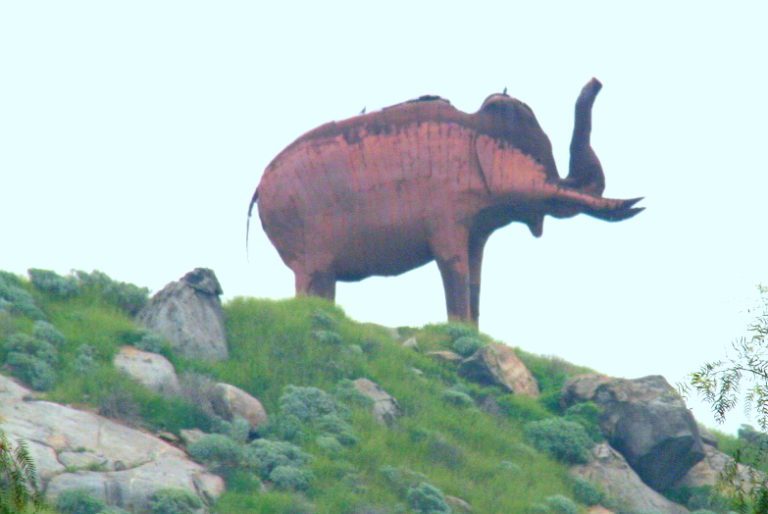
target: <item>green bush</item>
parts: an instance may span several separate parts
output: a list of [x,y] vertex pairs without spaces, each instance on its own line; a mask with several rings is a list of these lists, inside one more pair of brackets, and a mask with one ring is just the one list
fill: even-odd
[[417,512],[425,514],[451,514],[451,509],[446,502],[444,493],[439,489],[431,484],[424,482],[420,482],[417,486],[409,488],[407,492],[407,500],[410,507]]
[[427,444],[427,453],[430,462],[443,465],[450,469],[459,469],[464,465],[466,458],[462,449],[449,441],[442,434],[434,433],[429,436]]
[[22,315],[34,320],[46,319],[44,313],[37,307],[31,294],[21,286],[21,281],[16,278],[11,279],[9,274],[0,275],[0,299],[4,300],[4,310],[9,310],[13,313]]
[[483,342],[479,338],[472,336],[461,336],[452,342],[452,347],[455,352],[465,357],[468,357],[474,353],[483,346]]
[[346,415],[346,409],[339,405],[334,397],[322,390],[315,387],[301,387],[290,385],[284,389],[284,393],[279,400],[279,410],[281,415],[286,416],[294,416],[301,421],[311,421],[327,415],[338,415],[342,414]]
[[544,502],[535,505],[528,511],[532,514],[578,514],[579,510],[577,504],[567,497],[560,495],[553,495],[545,499]]
[[78,347],[75,358],[73,362],[73,366],[77,373],[81,374],[85,374],[94,369],[96,365],[95,356],[95,349],[92,345],[84,344]]
[[474,405],[474,401],[471,396],[464,392],[454,388],[450,388],[443,391],[441,396],[444,401],[452,405],[459,407],[468,407]]
[[347,405],[359,407],[364,409],[368,409],[372,407],[374,402],[371,398],[361,393],[354,385],[353,381],[348,379],[342,379],[337,384],[334,390],[333,395],[337,400]]
[[149,290],[129,283],[119,282],[112,279],[104,273],[99,271],[94,271],[90,273],[76,270],[75,274],[82,289],[90,289],[101,293],[104,300],[131,315],[137,314],[139,310],[145,306],[148,301]]
[[107,507],[105,503],[101,500],[92,496],[88,490],[84,489],[70,489],[62,492],[56,500],[55,507],[63,514],[98,514]]
[[337,326],[337,322],[328,312],[319,309],[314,311],[311,316],[312,326],[317,329],[330,330],[334,330]]
[[225,435],[219,434],[208,434],[188,446],[187,450],[190,456],[195,460],[206,465],[212,469],[221,471],[234,469],[246,465],[249,461],[246,455],[246,451],[245,447]]
[[166,488],[158,490],[151,495],[149,499],[149,508],[151,514],[191,514],[203,507],[202,503],[198,497],[187,490],[181,489]]
[[315,439],[316,445],[320,448],[322,452],[330,456],[335,456],[341,453],[344,448],[337,438],[331,435],[320,435]]
[[546,452],[556,459],[569,464],[581,464],[589,462],[591,455],[590,451],[594,443],[583,427],[578,423],[560,418],[551,418],[543,420],[530,422],[524,426],[525,437],[539,450]]
[[270,479],[271,474],[277,467],[286,466],[299,468],[309,462],[310,456],[302,451],[299,447],[288,442],[263,439],[257,439],[250,443],[249,448],[254,461],[257,465],[260,476],[264,479]]
[[107,506],[106,508],[100,511],[99,510],[99,514],[131,514],[130,512],[121,508],[114,506]]
[[574,477],[572,484],[572,489],[575,499],[582,504],[589,506],[600,504],[604,501],[605,495],[599,487],[589,481],[579,477]]
[[522,422],[543,420],[553,416],[542,405],[533,398],[511,394],[507,394],[497,399],[497,402],[500,412],[505,415],[509,419]]
[[67,298],[75,296],[79,294],[79,285],[74,276],[63,277],[52,271],[32,268],[28,270],[28,275],[33,286],[40,291],[59,298]]
[[46,321],[38,320],[33,323],[33,331],[32,335],[37,339],[45,341],[56,347],[60,347],[65,344],[66,340],[62,334],[51,324]]
[[341,336],[337,332],[330,330],[326,330],[321,329],[317,330],[312,330],[312,338],[322,344],[339,345],[343,342]]
[[168,346],[163,337],[154,332],[146,332],[139,340],[134,343],[135,347],[140,350],[153,353],[161,353],[168,348]]
[[140,417],[140,407],[138,403],[131,393],[118,386],[113,387],[109,387],[97,398],[98,413],[103,416],[114,419],[118,419],[130,423],[136,422]]
[[30,385],[33,389],[41,391],[49,390],[54,386],[57,377],[53,366],[58,362],[58,353],[55,347],[48,342],[22,333],[16,333],[7,338],[3,350],[5,354],[5,364],[10,368],[13,375]]
[[279,489],[303,491],[308,489],[313,475],[307,470],[288,465],[281,465],[273,469],[267,478]]
[[453,341],[462,337],[473,337],[477,336],[477,329],[471,326],[458,323],[448,323],[440,326],[440,329]]
[[602,412],[601,408],[592,402],[577,403],[565,410],[563,417],[568,420],[576,422],[582,425],[592,440],[596,442],[605,440],[599,422]]

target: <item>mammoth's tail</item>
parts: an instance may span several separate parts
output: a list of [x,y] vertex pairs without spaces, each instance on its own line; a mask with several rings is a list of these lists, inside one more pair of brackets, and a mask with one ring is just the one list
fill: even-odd
[[252,212],[254,206],[257,202],[259,194],[258,186],[252,197],[251,201],[249,205],[247,218],[246,231],[246,254],[248,258],[249,244],[250,220],[251,220]]

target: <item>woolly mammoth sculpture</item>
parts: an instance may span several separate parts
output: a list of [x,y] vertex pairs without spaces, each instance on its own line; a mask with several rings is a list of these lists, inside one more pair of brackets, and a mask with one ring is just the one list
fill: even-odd
[[594,78],[583,89],[577,101],[568,177],[559,178],[549,141],[528,105],[503,93],[490,95],[475,114],[461,112],[441,97],[427,96],[339,122],[328,123],[308,132],[282,151],[267,167],[250,203],[249,218],[256,201],[262,225],[286,265],[295,273],[296,295],[315,295],[334,300],[336,281],[356,281],[374,275],[397,275],[435,260],[442,276],[449,319],[478,322],[481,269],[484,244],[493,231],[514,221],[525,223],[536,238],[542,234],[544,215],[565,218],[581,213],[611,222],[626,219],[643,210],[633,207],[639,199],[622,200],[602,198],[605,183],[602,167],[590,144],[592,104],[602,85]]

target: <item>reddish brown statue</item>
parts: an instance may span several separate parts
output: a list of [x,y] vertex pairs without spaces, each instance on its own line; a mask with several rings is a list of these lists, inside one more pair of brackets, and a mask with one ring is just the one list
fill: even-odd
[[590,145],[591,109],[601,85],[595,78],[584,87],[577,101],[568,177],[559,178],[548,139],[527,104],[503,94],[490,95],[474,115],[461,112],[439,97],[425,97],[339,122],[330,122],[300,137],[277,156],[267,168],[250,204],[249,216],[256,200],[263,227],[283,260],[295,273],[296,293],[335,299],[335,281],[356,281],[374,275],[397,275],[436,259],[443,280],[449,319],[478,322],[482,251],[491,232],[514,221],[526,223],[535,237],[542,235],[544,215],[567,218],[582,213],[611,222],[626,219],[643,210],[632,206],[640,199],[620,200],[602,198],[604,177],[601,165]]

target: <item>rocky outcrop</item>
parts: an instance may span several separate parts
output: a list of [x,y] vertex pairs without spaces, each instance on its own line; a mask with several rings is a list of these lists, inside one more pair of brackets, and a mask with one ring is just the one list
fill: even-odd
[[220,477],[210,474],[200,465],[188,459],[183,451],[145,432],[131,428],[98,415],[51,402],[30,400],[30,391],[6,377],[0,375],[0,416],[3,420],[3,430],[13,440],[25,439],[37,467],[42,486],[48,499],[53,501],[64,489],[83,488],[111,504],[133,511],[146,512],[148,497],[156,490],[169,487],[185,489],[207,501],[220,495],[224,489],[224,484]]
[[426,355],[438,361],[446,363],[451,363],[456,364],[462,361],[462,357],[458,354],[454,352],[445,350],[441,350],[439,351],[431,351],[426,353]]
[[188,358],[216,361],[228,358],[223,313],[219,297],[222,293],[221,287],[212,269],[197,268],[180,279],[167,285],[152,298],[148,304],[138,315],[138,321],[149,329],[159,333],[168,340],[176,352]]
[[668,500],[645,484],[637,475],[622,456],[606,443],[600,443],[593,448],[592,453],[594,458],[587,464],[571,467],[571,473],[601,486],[608,496],[618,500],[626,510],[633,512],[657,512],[667,514],[683,514],[690,512],[685,508]]
[[704,450],[695,420],[679,395],[661,376],[651,376],[633,380],[610,378],[598,375],[585,375],[569,380],[564,387],[562,396],[565,406],[584,401],[593,401],[603,409],[599,423],[603,432],[611,446],[620,452],[631,466],[646,483],[656,490],[663,490],[680,479],[698,462],[704,457]]
[[391,425],[401,414],[401,409],[396,399],[390,395],[374,382],[365,378],[360,378],[353,381],[353,385],[358,392],[372,400],[374,417],[382,424]]
[[735,487],[746,492],[750,491],[754,484],[762,484],[767,476],[762,473],[742,464],[736,464],[733,458],[721,452],[712,445],[704,444],[705,457],[688,471],[684,477],[676,483],[674,487],[695,487],[710,486],[715,487],[723,471],[735,467],[735,471],[730,487]]
[[214,386],[216,395],[214,399],[213,406],[215,413],[224,419],[230,421],[237,417],[245,419],[251,426],[254,429],[267,422],[268,418],[267,414],[260,401],[246,392],[232,385],[224,383],[218,383]]
[[179,382],[174,366],[164,356],[154,353],[142,351],[130,346],[123,346],[113,359],[114,366],[148,388],[158,393],[171,395],[178,394],[180,389]]
[[470,380],[489,385],[497,385],[515,394],[534,397],[539,396],[539,388],[532,374],[517,356],[512,348],[500,343],[492,343],[481,348],[461,363],[458,370],[459,375]]

